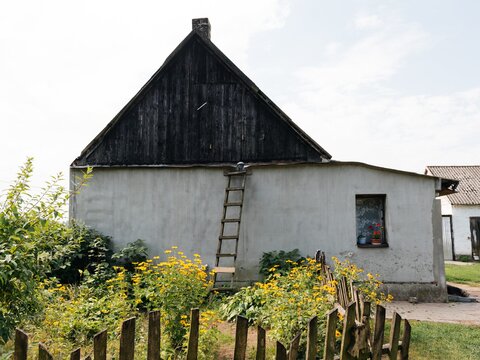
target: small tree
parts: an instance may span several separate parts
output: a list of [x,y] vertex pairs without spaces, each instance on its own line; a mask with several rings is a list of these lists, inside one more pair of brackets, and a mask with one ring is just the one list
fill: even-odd
[[[6,341],[15,325],[23,319],[36,313],[41,306],[38,296],[38,284],[56,260],[62,258],[65,252],[71,251],[70,247],[75,245],[71,230],[63,221],[64,209],[71,194],[61,184],[63,179],[61,174],[53,177],[38,194],[33,194],[30,190],[30,181],[33,171],[33,158],[28,158],[25,164],[20,168],[16,179],[7,191],[0,203],[0,340]],[[76,188],[80,188],[91,176],[91,169],[87,169]]]

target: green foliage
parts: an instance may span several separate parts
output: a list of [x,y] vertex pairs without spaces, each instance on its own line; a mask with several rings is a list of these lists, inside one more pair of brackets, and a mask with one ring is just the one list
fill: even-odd
[[75,222],[70,223],[71,231],[71,242],[67,252],[52,265],[52,270],[48,273],[49,277],[56,277],[62,284],[78,284],[82,279],[85,272],[92,274],[97,274],[99,283],[115,275],[111,265],[112,260],[111,238],[102,234],[95,230],[79,224]]
[[269,276],[271,268],[276,267],[278,272],[282,274],[286,274],[295,266],[306,259],[300,255],[299,249],[295,249],[287,252],[283,250],[277,251],[265,252],[262,256],[260,262],[260,268],[259,272],[264,276]]
[[112,258],[117,266],[122,266],[129,271],[133,271],[135,266],[134,265],[135,263],[146,262],[148,255],[148,250],[143,240],[139,239],[131,243],[128,243],[126,247],[122,249],[117,253],[113,254]]
[[[70,251],[70,246],[74,246],[71,229],[63,223],[63,210],[70,195],[61,184],[62,176],[58,175],[52,178],[46,185],[39,194],[32,194],[29,185],[33,170],[33,161],[30,157],[19,171],[16,179],[3,197],[0,204],[0,341],[7,340],[12,330],[19,321],[36,312],[41,308],[38,292],[38,283],[50,269],[52,265]],[[89,168],[81,181],[85,182],[92,174]]]

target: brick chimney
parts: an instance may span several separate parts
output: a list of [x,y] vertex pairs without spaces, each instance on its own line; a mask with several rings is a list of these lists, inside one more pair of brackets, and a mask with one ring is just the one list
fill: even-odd
[[209,21],[208,18],[198,18],[196,19],[192,19],[192,30],[196,31],[199,35],[206,39],[210,40],[211,36],[211,26]]

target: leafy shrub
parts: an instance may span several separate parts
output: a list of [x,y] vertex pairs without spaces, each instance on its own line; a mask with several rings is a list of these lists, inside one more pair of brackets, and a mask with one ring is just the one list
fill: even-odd
[[276,266],[276,272],[280,272],[281,274],[285,274],[289,272],[293,267],[302,262],[305,258],[301,256],[298,248],[287,252],[283,250],[277,251],[265,252],[262,256],[260,262],[260,268],[259,272],[264,276],[268,276],[271,272],[269,270]]
[[135,266],[134,265],[135,263],[146,262],[148,255],[148,250],[143,240],[139,239],[131,243],[128,243],[126,247],[122,249],[117,253],[113,254],[112,259],[116,266],[123,266],[126,270],[130,271],[134,271]]
[[57,260],[49,274],[50,277],[56,277],[62,284],[78,284],[82,279],[82,275],[85,271],[91,274],[103,272],[109,272],[102,277],[108,278],[114,275],[113,269],[109,269],[112,261],[111,238],[102,234],[95,230],[74,222],[70,224],[72,232],[71,237],[75,240],[75,244],[69,248],[69,252]]

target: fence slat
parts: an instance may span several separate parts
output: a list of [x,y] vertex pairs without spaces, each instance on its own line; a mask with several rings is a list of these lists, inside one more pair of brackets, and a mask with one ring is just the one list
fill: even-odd
[[288,353],[288,359],[291,360],[296,360],[298,356],[298,352],[300,341],[301,336],[301,332],[296,335],[296,336],[292,341],[290,344],[289,350]]
[[235,347],[234,352],[234,360],[244,360],[246,356],[247,343],[248,331],[248,320],[241,316],[237,316],[236,321]]
[[350,302],[346,310],[344,321],[344,324],[342,338],[340,356],[340,360],[349,360],[354,358],[350,355],[348,351],[352,341],[352,330],[355,325],[356,311],[356,302]]
[[124,321],[122,324],[120,339],[119,360],[134,360],[135,343],[135,323],[136,321],[134,317],[133,317]]
[[196,308],[191,310],[191,314],[190,329],[188,344],[187,355],[187,360],[196,360],[198,355],[198,351],[199,329],[199,318],[200,314],[198,308]]
[[28,336],[23,330],[17,329],[16,329],[15,333],[14,354],[14,360],[25,360],[27,359],[28,347]]
[[318,317],[316,316],[310,320],[308,324],[307,337],[306,360],[314,360],[316,359],[317,349],[317,345],[318,337],[317,333],[318,325]]
[[278,341],[276,343],[276,351],[275,360],[287,360],[287,353],[286,349],[283,344]]
[[94,336],[93,343],[94,360],[106,360],[107,348],[107,331],[105,330],[99,333],[98,333]]
[[395,360],[397,359],[398,351],[398,345],[400,337],[400,327],[402,318],[401,317],[398,313],[394,312],[392,318],[392,322],[390,330],[390,340],[389,344],[390,354],[390,358],[391,360]]
[[44,344],[40,343],[39,342],[38,349],[38,359],[41,360],[53,360],[53,357],[48,351]]
[[409,350],[411,331],[411,326],[408,320],[404,319],[404,332],[402,340],[401,359],[404,360],[408,360],[409,356]]
[[384,338],[385,316],[386,312],[384,307],[380,305],[376,305],[376,310],[374,330],[372,345],[372,360],[381,360],[382,354],[382,349]]
[[[324,360],[333,360],[335,355],[336,333],[336,327],[338,319],[338,309],[331,309],[327,314],[326,334],[325,338],[324,351]],[[310,358],[315,360],[315,357]]]
[[82,349],[78,348],[74,350],[70,353],[70,360],[80,360],[81,356],[81,350]]
[[266,356],[266,330],[259,326],[257,328],[257,343],[256,356],[256,360],[265,360]]
[[147,360],[160,360],[160,354],[161,332],[160,315],[160,311],[149,311],[148,335]]

